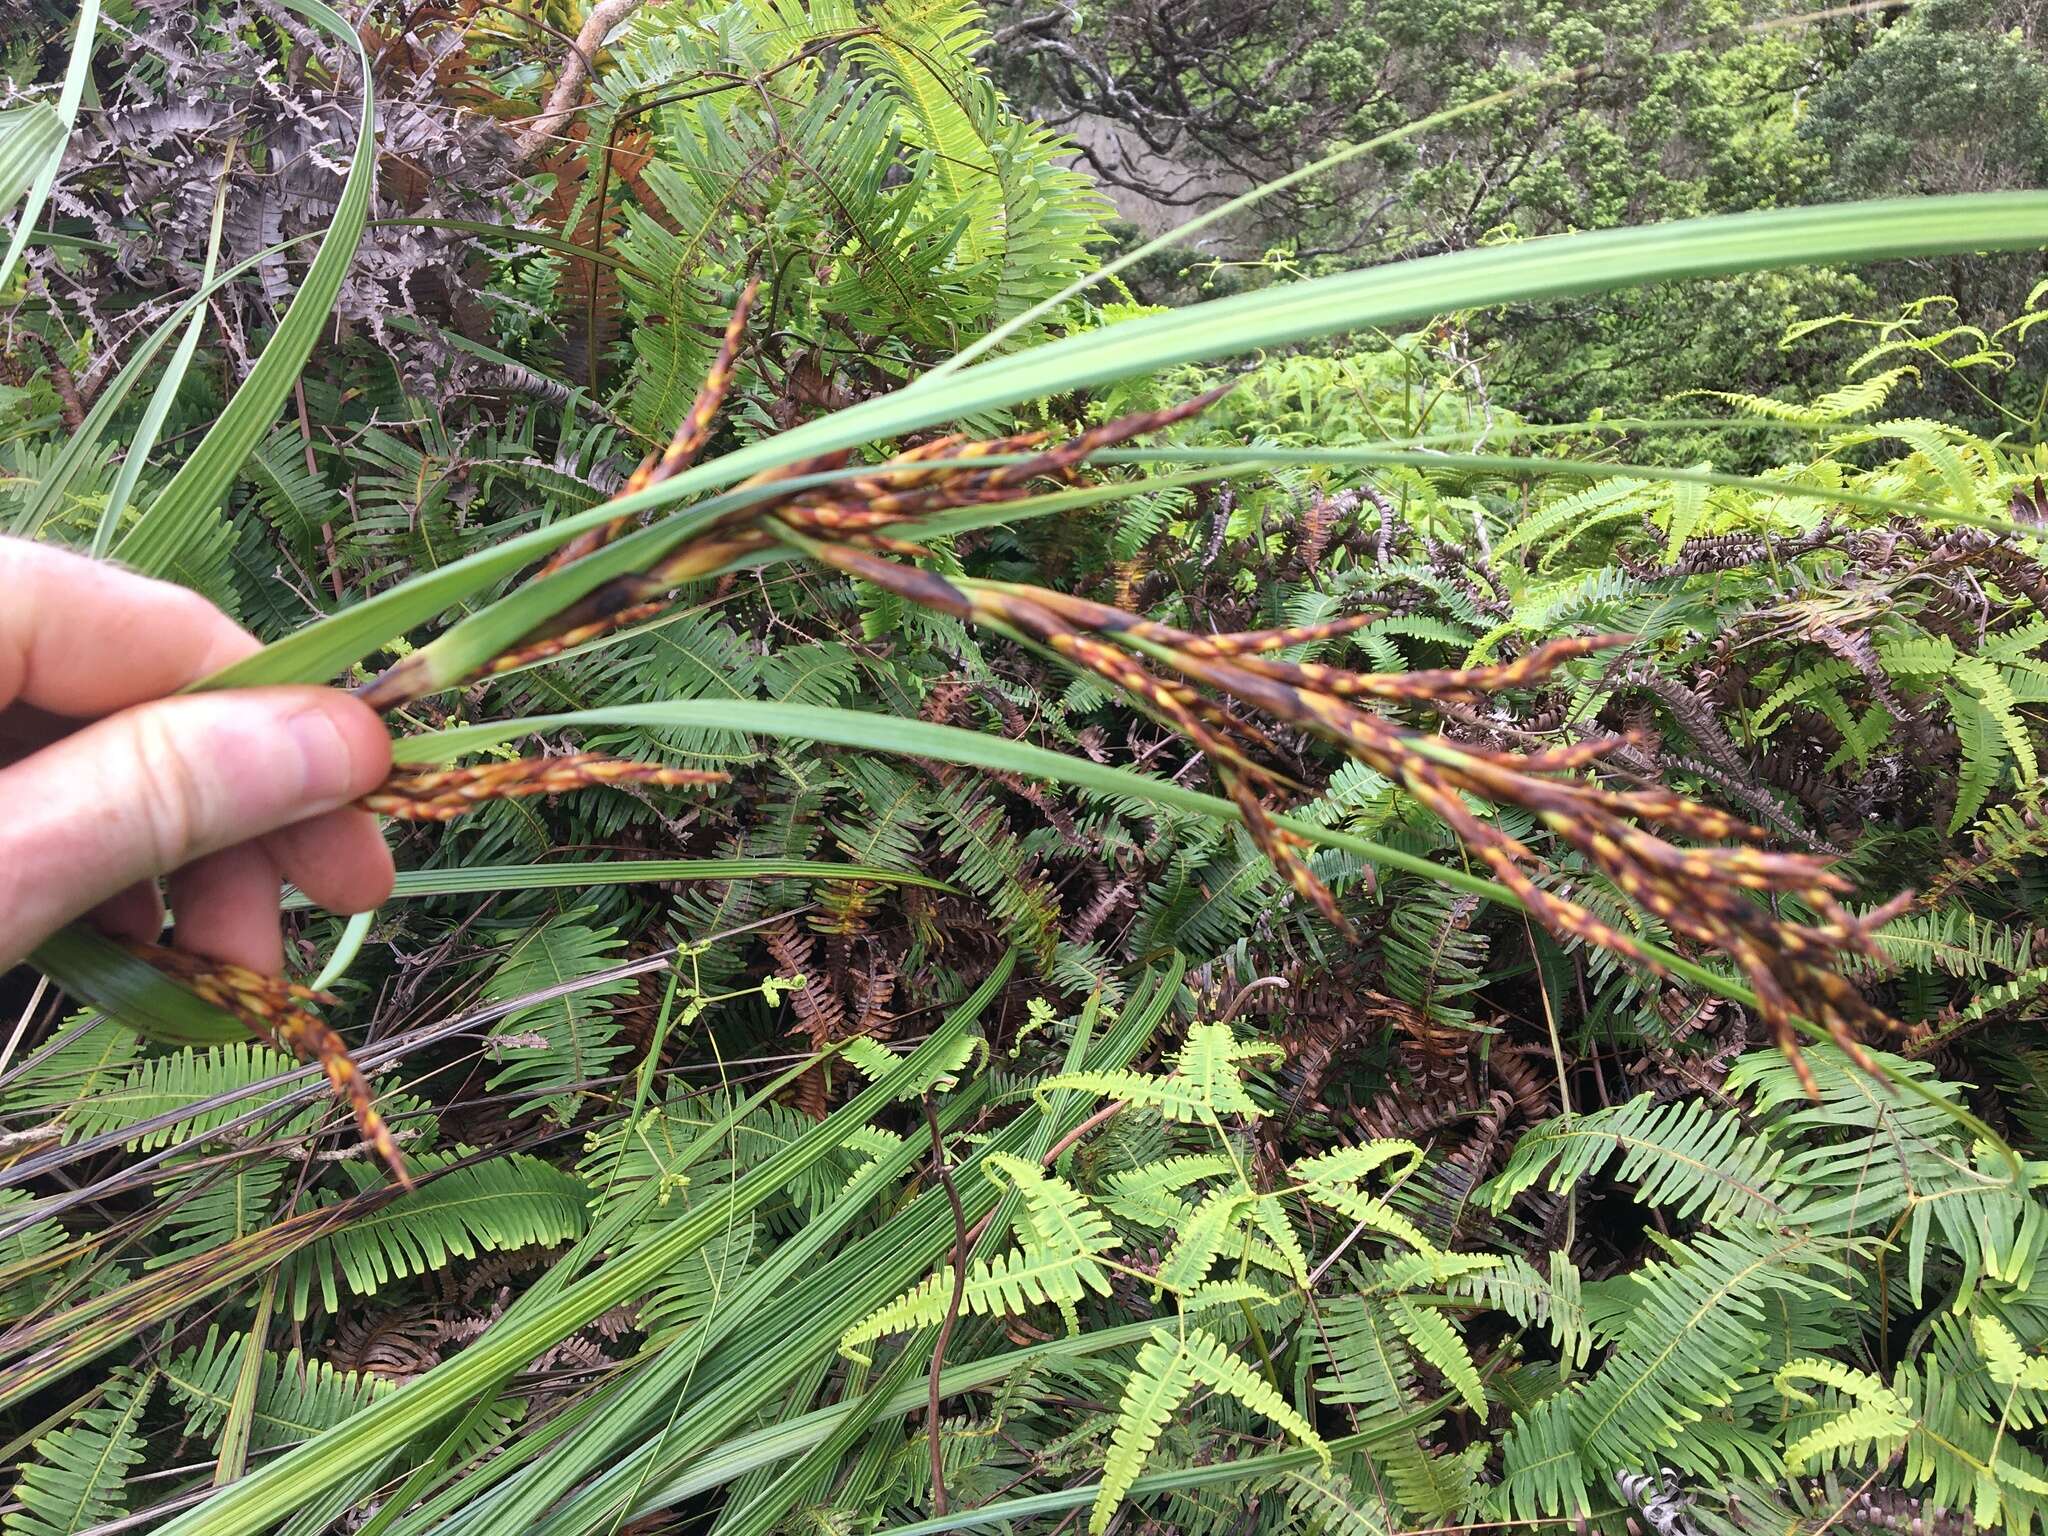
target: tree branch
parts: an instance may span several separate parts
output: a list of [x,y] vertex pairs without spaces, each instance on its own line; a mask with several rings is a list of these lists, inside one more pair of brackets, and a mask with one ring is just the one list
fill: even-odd
[[592,72],[594,57],[608,34],[641,7],[645,0],[601,0],[592,8],[560,68],[557,82],[540,114],[521,133],[514,146],[515,159],[523,162],[534,157],[559,123],[576,109],[585,81]]

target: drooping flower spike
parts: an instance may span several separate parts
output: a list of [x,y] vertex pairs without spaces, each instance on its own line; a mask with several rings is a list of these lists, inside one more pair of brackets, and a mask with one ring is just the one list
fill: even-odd
[[360,802],[365,809],[393,819],[443,822],[452,820],[491,800],[566,793],[599,785],[643,785],[651,787],[693,787],[728,782],[729,775],[721,771],[686,769],[616,758],[596,753],[578,753],[557,757],[524,758],[470,767],[398,774]]
[[[1305,841],[1275,821],[1260,796],[1278,787],[1274,773],[1248,755],[1244,743],[1261,722],[1281,723],[1324,738],[1401,786],[1442,820],[1539,921],[1552,931],[1617,953],[1662,975],[1664,965],[1631,936],[1532,874],[1542,868],[1533,850],[1472,810],[1467,799],[1522,808],[1614,882],[1631,902],[1682,937],[1732,958],[1760,999],[1760,1011],[1810,1094],[1818,1090],[1797,1046],[1794,1017],[1813,1019],[1860,1065],[1870,1065],[1862,1041],[1898,1027],[1833,966],[1846,955],[1882,959],[1874,934],[1910,902],[1909,893],[1858,917],[1841,904],[1852,888],[1817,856],[1763,850],[1767,832],[1736,816],[1661,788],[1616,790],[1582,776],[1632,740],[1618,735],[1532,752],[1493,752],[1425,734],[1353,703],[1360,698],[1422,705],[1466,701],[1544,680],[1568,660],[1630,643],[1627,635],[1595,635],[1552,640],[1509,662],[1480,667],[1384,674],[1272,659],[1267,653],[1327,636],[1335,625],[1205,638],[1067,594],[1004,583],[949,580],[857,550],[805,542],[807,553],[903,597],[1038,642],[1171,724],[1206,754],[1254,840],[1295,889],[1342,929],[1347,921],[1303,857]],[[1781,920],[1755,896],[1791,896],[1813,909],[1820,922],[1806,927]],[[1680,847],[1651,827],[1716,846]],[[1219,716],[1240,730],[1217,730]]]
[[261,1038],[302,1060],[319,1063],[336,1096],[349,1106],[363,1141],[382,1160],[402,1186],[410,1190],[412,1182],[396,1140],[377,1107],[372,1089],[340,1038],[313,1009],[336,1002],[332,996],[230,963],[218,962],[154,944],[131,943],[130,950],[184,985],[197,996],[239,1019]]

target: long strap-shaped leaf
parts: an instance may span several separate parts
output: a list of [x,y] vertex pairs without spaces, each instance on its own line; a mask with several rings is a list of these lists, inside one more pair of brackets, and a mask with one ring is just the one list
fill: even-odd
[[392,1395],[272,1462],[159,1528],[160,1536],[247,1536],[280,1520],[301,1502],[368,1461],[394,1451],[467,1405],[478,1392],[493,1389],[510,1372],[612,1308],[642,1294],[682,1259],[778,1193],[906,1091],[914,1092],[949,1058],[967,1026],[965,1018],[956,1014],[889,1073],[808,1133],[748,1172],[736,1183],[564,1289],[545,1305],[501,1321],[474,1343]]
[[308,233],[267,248],[203,282],[136,347],[123,367],[100,389],[79,428],[69,434],[30,497],[15,515],[9,533],[33,539],[62,505],[67,491],[82,473],[99,462],[99,443],[156,356],[182,328],[204,321],[207,301],[219,290],[265,262],[316,237]]
[[203,687],[326,681],[391,640],[533,562],[585,529],[727,486],[751,474],[826,452],[865,444],[974,414],[1185,363],[1234,357],[1264,348],[1413,320],[1452,310],[1603,291],[1639,284],[1804,264],[2048,246],[2048,193],[2017,192],[1858,203],[1704,218],[1645,227],[1559,236],[1417,260],[1267,288],[1070,336],[961,371],[939,392],[898,391],[768,438],[637,493],[484,550],[313,624],[222,672]]
[[374,178],[376,139],[374,97],[369,57],[353,26],[320,0],[280,0],[281,4],[353,47],[362,79],[362,110],[355,149],[333,220],[302,285],[250,373],[202,441],[113,552],[119,560],[146,572],[166,572],[199,539],[239,470],[274,420],[328,320],[364,230]]
[[[496,865],[403,872],[397,876],[391,899],[413,899],[444,895],[490,893],[544,889],[585,889],[612,885],[680,881],[715,881],[776,878],[892,884],[952,892],[954,888],[937,878],[917,872],[878,866],[792,858],[739,857],[720,859],[618,859],[572,860],[542,864]],[[285,896],[285,911],[309,910],[314,904],[295,891]]]
[[[1241,822],[1241,814],[1230,801],[1134,772],[986,733],[862,711],[764,701],[692,701],[625,706],[467,726],[401,739],[393,749],[397,762],[440,763],[526,734],[592,726],[629,726],[778,736],[790,740],[823,742],[898,755],[908,755],[1039,778],[1226,821]],[[1346,851],[1380,866],[1400,869],[1520,911],[1520,901],[1505,886],[1456,867],[1305,820],[1275,815],[1274,823],[1310,842]],[[1676,976],[1753,1009],[1761,1005],[1753,992],[1739,981],[1643,938],[1638,945]],[[2022,1176],[2016,1155],[1988,1125],[1909,1078],[1885,1072],[1894,1087],[1934,1104],[2002,1153],[2016,1180]],[[1802,1019],[1797,1026],[1817,1041],[1828,1038],[1819,1026]]]
[[[0,208],[9,207],[37,180],[46,164],[62,153],[68,137],[65,122],[49,104],[39,101],[0,113]],[[16,228],[15,240],[23,239],[32,219],[24,215]],[[7,268],[0,266],[0,283],[10,274]]]
[[[197,306],[146,406],[131,438],[121,468],[102,511],[91,550],[95,558],[105,555],[137,486],[163,424],[176,400],[204,329],[207,312]],[[200,286],[204,290],[213,283],[221,247],[235,145],[231,141],[219,176]]]
[[[575,1536],[614,1528],[624,1509],[641,1504],[648,1489],[681,1473],[765,1410],[808,1361],[833,1352],[845,1328],[942,1262],[956,1235],[946,1195],[930,1187],[891,1222],[759,1297],[735,1298],[727,1314],[730,1330],[692,1372],[690,1401],[660,1406],[662,1431],[621,1456],[579,1443],[512,1499],[480,1519],[469,1519],[467,1510],[443,1523],[419,1519],[401,1526],[392,1536]],[[1001,1194],[976,1171],[988,1156],[1007,1151],[1039,1158],[1093,1106],[1077,1095],[1053,1095],[993,1133],[954,1172],[968,1222],[993,1211],[988,1231],[998,1243],[1014,1208],[1014,1192]],[[1077,1026],[1068,1063],[1110,1069],[1128,1065],[1149,1041],[1178,992],[1184,962],[1177,956],[1168,966],[1143,976],[1098,1042]]]
[[55,111],[39,103],[27,110],[14,126],[7,149],[0,153],[0,208],[11,204],[21,188],[15,177],[26,171],[27,195],[4,255],[0,255],[0,288],[4,288],[51,191],[87,81],[100,11],[100,0],[86,0],[80,8],[63,85]]

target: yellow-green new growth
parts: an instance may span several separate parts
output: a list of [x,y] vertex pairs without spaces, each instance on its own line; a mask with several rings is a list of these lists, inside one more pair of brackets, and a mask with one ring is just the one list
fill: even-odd
[[1270,1043],[1238,1041],[1228,1023],[1207,1021],[1192,1026],[1181,1049],[1172,1058],[1173,1071],[1167,1076],[1151,1076],[1129,1071],[1064,1073],[1045,1082],[1037,1089],[1041,1096],[1071,1089],[1156,1108],[1165,1118],[1182,1123],[1218,1124],[1224,1115],[1258,1118],[1263,1112],[1243,1086],[1238,1064],[1284,1054]]
[[1773,1384],[1792,1402],[1809,1405],[1819,1404],[1819,1396],[1794,1384],[1811,1381],[1829,1389],[1839,1399],[1847,1400],[1843,1411],[1787,1443],[1785,1450],[1786,1466],[1796,1473],[1816,1462],[1826,1463],[1837,1453],[1846,1453],[1846,1460],[1888,1460],[1915,1426],[1909,1403],[1874,1375],[1839,1362],[1815,1357],[1800,1357],[1790,1361],[1777,1371]]
[[1163,1329],[1154,1329],[1126,1383],[1102,1481],[1089,1519],[1090,1536],[1101,1536],[1155,1448],[1165,1423],[1198,1385],[1230,1397],[1280,1426],[1293,1438],[1316,1453],[1327,1471],[1331,1461],[1327,1446],[1314,1429],[1271,1385],[1208,1333],[1192,1328],[1179,1340]]
[[[1071,1329],[1079,1327],[1073,1305],[1090,1291],[1106,1296],[1110,1287],[1101,1258],[1116,1242],[1106,1219],[1080,1192],[1028,1161],[1004,1154],[990,1154],[983,1169],[992,1182],[1014,1186],[1024,1201],[1019,1221],[1022,1249],[972,1263],[962,1290],[961,1311],[969,1315],[1011,1315],[1037,1304],[1057,1306]],[[905,1294],[866,1316],[842,1337],[839,1350],[851,1359],[866,1361],[861,1345],[894,1333],[942,1323],[951,1304],[956,1270],[950,1262]]]

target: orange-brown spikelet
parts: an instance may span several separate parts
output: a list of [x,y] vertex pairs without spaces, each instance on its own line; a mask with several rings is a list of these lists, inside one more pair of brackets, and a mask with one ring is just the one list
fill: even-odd
[[450,821],[492,800],[559,794],[597,785],[698,786],[727,782],[730,776],[720,771],[675,768],[586,752],[553,757],[515,759],[470,767],[395,774],[380,788],[360,801],[362,808],[399,820]]
[[[1059,592],[983,581],[955,581],[881,556],[921,553],[891,530],[943,511],[1022,499],[1040,482],[1071,483],[1094,454],[1198,414],[1223,390],[1103,424],[1048,449],[1040,432],[976,441],[952,435],[914,447],[857,474],[808,485],[849,462],[844,451],[793,462],[742,483],[752,496],[640,571],[613,577],[554,614],[481,670],[487,674],[533,663],[660,615],[680,587],[762,549],[786,545],[919,604],[1049,648],[1117,689],[1204,753],[1252,837],[1299,894],[1341,928],[1342,910],[1302,857],[1307,842],[1267,808],[1292,782],[1253,754],[1275,755],[1269,723],[1322,737],[1396,782],[1438,816],[1545,927],[1662,970],[1640,943],[1536,873],[1534,851],[1471,809],[1470,800],[1521,807],[1680,938],[1727,954],[1743,972],[1810,1094],[1815,1084],[1796,1047],[1795,1015],[1815,1020],[1858,1062],[1868,1062],[1860,1040],[1897,1027],[1831,966],[1840,956],[1877,954],[1873,933],[1901,903],[1855,917],[1840,904],[1850,887],[1815,857],[1759,850],[1764,833],[1740,819],[1661,788],[1613,790],[1584,777],[1630,739],[1615,736],[1520,753],[1465,746],[1398,724],[1357,701],[1407,705],[1466,703],[1504,689],[1540,683],[1565,661],[1627,642],[1621,635],[1569,636],[1494,665],[1405,673],[1362,673],[1277,653],[1344,635],[1375,620],[1370,613],[1290,628],[1203,636]],[[396,776],[362,804],[405,819],[447,820],[490,798],[557,792],[600,783],[698,784],[725,776],[583,755]],[[669,449],[644,463],[622,493],[628,496],[676,473],[701,451],[729,385],[755,289],[747,287],[711,371]],[[376,708],[392,709],[439,685],[407,660],[357,691]],[[566,545],[542,570],[552,572],[627,532],[629,520],[617,519]],[[1756,897],[1798,899],[1820,919],[1806,928],[1782,921]],[[1717,846],[1676,846],[1651,827]]]
[[[735,366],[744,342],[746,324],[759,289],[759,279],[751,279],[745,286],[726,325],[719,350],[693,402],[667,447],[660,453],[647,456],[617,495],[622,499],[675,476],[692,464],[710,439],[731,386]],[[562,545],[536,575],[546,576],[605,546],[630,531],[632,518],[617,518]]]
[[[838,451],[786,464],[743,482],[755,499],[716,521],[644,570],[612,578],[563,608],[478,670],[490,676],[540,662],[661,614],[680,585],[724,569],[745,555],[805,534],[833,539],[834,564],[899,586],[916,601],[967,617],[971,607],[948,583],[915,568],[880,559],[880,552],[916,558],[923,549],[883,530],[934,512],[1021,499],[1039,482],[1069,483],[1093,454],[1195,415],[1226,391],[1220,388],[1189,401],[1101,424],[1049,449],[1038,431],[979,441],[952,435],[909,448],[861,474],[816,486],[800,482],[844,468],[850,453]],[[581,754],[396,774],[359,803],[373,812],[401,820],[448,821],[492,800],[626,784],[672,787],[724,782],[726,774]],[[321,1061],[355,1110],[366,1137],[403,1177],[394,1146],[337,1036],[284,984],[246,972],[197,967],[172,951],[149,951],[162,968],[247,1021],[252,1029]],[[1107,645],[1096,659],[1204,742],[1220,765],[1227,762],[1247,816],[1265,816],[1250,784],[1274,791],[1287,783],[1236,746],[1271,747],[1265,732],[1184,683],[1153,685],[1143,667]],[[631,496],[683,472],[706,447],[731,384],[759,283],[749,282],[735,307],[708,375],[667,449],[646,459],[614,499]],[[354,691],[373,708],[388,712],[445,686],[415,654]],[[1302,892],[1341,922],[1334,906],[1295,851],[1299,840],[1268,822],[1257,832]],[[621,516],[566,542],[536,573],[545,577],[621,538],[633,524]],[[1361,620],[1344,620],[1307,631],[1210,638],[1210,643],[1263,651],[1343,632]],[[1021,456],[1016,464],[989,464],[987,458]]]
[[361,1136],[404,1189],[414,1186],[397,1142],[377,1108],[372,1090],[339,1036],[313,1009],[336,1001],[329,995],[230,963],[219,962],[153,944],[130,944],[131,951],[181,982],[196,995],[236,1017],[255,1034],[304,1061],[318,1063],[337,1096],[349,1105]]
[[[942,511],[1022,499],[1041,481],[1070,482],[1091,455],[1198,414],[1224,392],[1227,386],[1172,406],[1112,420],[1042,452],[1043,432],[978,441],[952,436],[914,447],[847,480],[808,487],[795,482],[842,468],[849,455],[837,451],[765,471],[738,487],[759,497],[726,515],[644,570],[614,577],[579,598],[478,670],[487,676],[541,661],[662,613],[677,588],[780,541],[777,527],[914,557],[918,547],[886,536],[881,529]],[[665,454],[647,461],[619,494],[628,495],[672,476],[701,448],[711,417],[723,395],[752,289],[727,332],[727,345],[673,444]],[[355,691],[363,701],[384,712],[412,701],[432,686],[410,658]],[[627,522],[616,520],[571,542],[542,568],[543,576],[626,532]],[[1030,455],[1017,464],[992,465],[979,462],[994,455]]]

